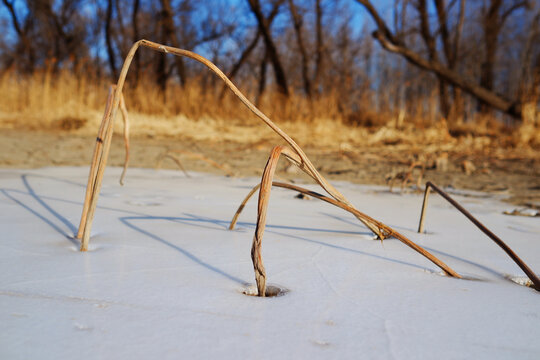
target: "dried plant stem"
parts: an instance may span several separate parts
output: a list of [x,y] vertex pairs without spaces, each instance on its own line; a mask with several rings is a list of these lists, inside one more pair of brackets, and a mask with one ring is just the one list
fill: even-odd
[[[253,187],[244,199],[238,208],[233,217],[229,226],[229,230],[234,230],[235,227],[238,219],[245,206],[250,199],[254,194],[260,187],[260,183],[257,184],[257,185]],[[273,182],[273,186],[276,186],[276,182]]]
[[180,160],[176,156],[166,153],[160,156],[159,155],[157,166],[156,164],[156,169],[160,169],[162,163],[165,158],[169,158],[174,161],[188,179],[189,178],[191,177],[182,164]]
[[[107,117],[111,119],[111,125],[114,120],[121,100],[121,95],[128,70],[138,48],[142,46],[158,51],[186,57],[196,60],[206,66],[225,82],[225,83],[241,101],[248,108],[275,132],[287,142],[297,156],[300,167],[316,180],[327,193],[335,199],[344,203],[352,206],[344,196],[322,177],[300,147],[284,132],[248,100],[226,76],[223,72],[207,59],[190,51],[170,47],[146,40],[140,40],[134,44],[128,53],[125,60],[116,85],[118,90],[114,92],[112,104],[112,108]],[[91,209],[94,207],[98,197],[103,174],[103,170],[98,167],[94,186],[89,200],[85,201],[85,205]],[[359,219],[382,240],[384,238],[384,234],[372,224]],[[88,225],[91,225],[93,220],[93,211],[91,211],[85,222],[84,232],[90,232]],[[102,155],[108,156],[108,146],[106,142],[105,148]],[[90,205],[86,204],[90,200]]]
[[[335,200],[318,193],[295,185],[278,182],[273,182],[271,186],[283,188],[299,192],[306,195],[319,199],[341,208],[357,217],[362,217],[368,221],[372,221],[385,230],[387,234],[399,240],[425,257],[436,265],[452,277],[460,278],[462,277],[458,274],[447,265],[432,254],[403,235],[389,227],[373,219],[367,215],[362,213],[357,210]],[[231,221],[229,228],[230,230],[234,229],[240,214],[247,203],[256,191],[260,188],[260,184],[257,184],[248,194],[242,202]]]
[[85,197],[81,219],[78,231],[76,238],[81,239],[85,228],[91,198],[94,196],[93,191],[97,174],[97,167],[102,155],[103,140],[107,126],[107,122],[109,121],[112,108],[112,103],[115,89],[115,85],[110,85],[109,92],[107,99],[107,103],[103,117],[98,131],[91,164],[89,174]]
[[434,190],[463,214],[500,247],[504,250],[507,254],[525,273],[534,285],[535,290],[540,291],[540,280],[536,274],[529,267],[507,244],[492,232],[484,225],[479,221],[456,201],[445,192],[434,184],[428,181],[426,187],[418,232],[423,232],[424,228],[424,220],[426,211],[430,188]]
[[227,174],[229,176],[234,177],[234,174],[229,170],[220,164],[209,158],[204,156],[204,155],[198,153],[194,153],[186,150],[171,150],[168,152],[172,152],[180,154],[185,155],[192,158],[198,159],[216,168],[221,170]]
[[[87,206],[87,213],[83,213],[81,221],[82,223],[84,218],[84,221],[80,251],[87,251],[90,237],[91,229],[97,204],[98,195],[100,191],[104,172],[110,149],[113,132],[113,122],[115,109],[113,102],[113,106],[104,119],[103,129],[104,129],[103,138],[98,138],[97,142],[102,144],[100,147],[100,155],[95,166],[96,170],[91,170],[91,173],[95,172],[95,177],[91,189],[91,194],[88,203],[85,200],[85,209]],[[113,91],[113,98],[117,99],[121,98],[117,94],[120,88],[116,87]]]
[[[303,166],[304,164],[301,158],[295,153],[285,146],[282,150],[282,154],[292,163],[298,167],[308,175],[311,176],[324,190],[324,186],[319,182],[314,174],[312,174],[310,170]],[[382,240],[389,236],[383,232],[381,227],[377,226],[373,219],[369,220],[364,217],[357,217],[359,221],[360,221],[376,234],[378,238]],[[347,201],[343,201],[334,197],[335,200],[346,205],[351,208],[356,210],[352,204]]]
[[260,185],[257,214],[257,222],[251,250],[251,256],[255,273],[255,277],[258,291],[258,296],[264,297],[266,293],[266,274],[262,256],[262,251],[261,247],[266,223],[266,217],[273,176],[281,153],[284,148],[280,146],[273,147],[273,149],[266,165],[264,169]]
[[[347,199],[336,189],[320,174],[300,147],[294,140],[276,125],[263,113],[249,101],[227,77],[220,69],[207,59],[193,52],[168,46],[163,45],[146,40],[140,40],[133,45],[128,54],[125,61],[117,84],[121,92],[124,84],[128,69],[137,50],[141,46],[147,47],[157,51],[174,54],[174,55],[187,57],[195,60],[206,66],[219,77],[222,79],[229,88],[240,100],[244,105],[265,123],[275,132],[287,142],[300,159],[300,167],[313,177],[329,195],[338,200],[350,205]],[[385,238],[378,229],[367,223],[364,224],[380,238]],[[115,99],[113,110],[117,108],[119,100]]]
[[418,230],[418,233],[423,233],[424,231],[424,224],[426,209],[427,211],[428,200],[431,189],[430,187],[426,185],[426,187],[423,200],[421,213]]
[[378,227],[382,229],[387,237],[393,237],[405,244],[425,257],[444,271],[450,276],[458,278],[462,277],[447,265],[432,254],[403,235],[390,227],[347,205],[339,202],[333,199],[312,191],[290,184],[274,182],[274,186],[280,187],[296,191],[327,202],[343,209],[349,212],[358,218],[362,218],[366,221],[372,222]]
[[124,126],[124,133],[123,133],[125,148],[125,159],[122,173],[119,181],[122,186],[124,185],[124,180],[128,166],[129,162],[130,145],[129,136],[129,119],[127,110],[124,99],[123,94],[120,94],[120,108],[122,115]]
[[241,204],[234,216],[228,229],[233,229],[240,213],[251,196],[259,189],[258,211],[256,229],[251,252],[259,296],[264,296],[265,292],[266,274],[262,258],[262,239],[266,223],[266,215],[271,187],[276,186],[300,192],[327,202],[343,209],[349,212],[364,223],[368,223],[374,227],[378,228],[383,233],[385,237],[394,237],[428,259],[452,277],[461,278],[461,276],[442,261],[426,250],[413,242],[403,235],[386,225],[361,212],[349,205],[340,201],[294,185],[276,182],[272,182],[277,163],[281,154],[285,155],[288,159],[295,163],[295,155],[283,147],[277,146],[272,151],[263,173],[261,183],[252,189]]

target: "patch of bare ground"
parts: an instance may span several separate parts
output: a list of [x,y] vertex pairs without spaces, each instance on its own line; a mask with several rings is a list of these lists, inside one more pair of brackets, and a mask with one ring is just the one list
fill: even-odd
[[[486,138],[468,136],[457,139],[436,129],[428,129],[421,136],[389,128],[372,130],[327,124],[311,125],[290,123],[283,126],[303,147],[321,173],[329,179],[348,181],[355,183],[382,185],[394,184],[394,191],[398,192],[406,179],[405,191],[415,191],[419,176],[421,186],[429,180],[443,187],[480,191],[504,195],[507,201],[518,206],[540,209],[540,151],[532,148],[514,148]],[[266,162],[269,151],[275,143],[275,137],[262,126],[227,125],[218,121],[196,122],[180,119],[187,131],[178,131],[172,136],[155,135],[163,132],[145,125],[138,130],[135,124],[131,144],[130,167],[153,168],[160,164],[161,168],[178,169],[176,161],[162,157],[169,151],[178,151],[178,156],[186,170],[224,174],[224,170],[192,156],[183,156],[182,152],[199,154],[221,165],[236,176],[259,176]],[[62,125],[48,130],[35,130],[19,128],[5,128],[0,131],[0,167],[35,168],[49,166],[89,166],[95,141],[94,129],[85,125],[79,129]],[[117,131],[113,140],[109,166],[122,166],[125,158],[121,131]],[[291,179],[304,177],[283,163],[276,173],[282,178]],[[323,133],[328,134],[320,141],[315,140]],[[413,163],[418,165],[410,172]]]

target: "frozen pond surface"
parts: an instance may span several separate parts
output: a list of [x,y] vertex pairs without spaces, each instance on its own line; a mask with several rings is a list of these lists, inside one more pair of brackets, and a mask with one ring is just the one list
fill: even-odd
[[[335,184],[358,209],[395,228],[439,257],[456,271],[474,280],[458,280],[442,276],[438,267],[396,240],[374,241],[372,236],[352,215],[321,201],[294,199],[296,193],[278,188],[272,191],[263,248],[268,281],[289,290],[283,297],[259,298],[242,294],[254,280],[250,251],[256,216],[256,198],[246,206],[235,231],[226,230],[235,210],[257,179],[237,179],[201,174],[186,179],[180,172],[129,169],[125,187],[118,185],[119,168],[107,169],[93,227],[89,253],[80,253],[73,237],[78,225],[88,172],[86,168],[0,169],[0,359],[106,359],[253,358],[276,359],[310,358],[361,359],[540,359],[540,293],[507,280],[508,276],[524,277],[523,273],[497,246],[440,197],[432,194],[426,220],[426,234],[415,233],[423,197],[417,194],[395,195],[382,188],[341,183]],[[487,196],[456,196],[461,203],[507,243],[537,272],[540,268],[540,219],[502,215],[513,207]]]

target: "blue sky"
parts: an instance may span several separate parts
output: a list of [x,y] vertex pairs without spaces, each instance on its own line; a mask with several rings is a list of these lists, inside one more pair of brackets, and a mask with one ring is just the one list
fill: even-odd
[[[3,3],[0,3],[0,30],[4,39],[8,39],[16,35],[12,27],[11,16]],[[353,17],[353,23],[360,30],[363,25],[365,20],[371,21],[362,7],[355,0],[350,0],[349,7],[352,13],[347,15]],[[246,21],[254,21],[253,16],[247,12],[247,0],[210,0],[209,2],[214,3],[219,6],[227,6],[228,3],[232,9],[245,9],[246,11],[245,17]],[[391,15],[393,0],[384,0],[376,1],[376,0],[372,2],[387,19]],[[24,0],[12,0],[15,8],[21,19],[26,15],[25,12]],[[97,3],[104,3],[104,0],[88,0],[82,3],[84,4],[80,11],[90,10],[93,5]],[[323,0],[323,4],[330,4],[332,0]]]
[[[369,15],[360,4],[353,0],[341,0],[341,4],[346,6],[346,13],[332,13],[328,11],[324,14],[326,21],[330,21],[334,17],[346,16],[351,18],[351,25],[353,29],[357,34],[352,34],[353,37],[363,30],[367,21],[369,30],[376,29]],[[238,21],[238,25],[256,25],[255,17],[251,14],[247,0],[206,0],[206,4],[211,4],[210,8],[231,8],[231,13],[226,15],[233,17],[233,21]],[[0,1],[0,31],[5,42],[13,45],[16,41],[16,34],[13,27],[11,17],[7,9],[4,4]],[[391,17],[393,5],[393,0],[383,0],[381,1],[372,1],[380,12],[388,20],[389,26],[391,23]],[[96,3],[102,8],[106,7],[106,0],[83,0],[80,12],[90,12],[90,16],[94,15]],[[102,34],[98,39],[98,44],[90,49],[91,53],[105,59],[107,56],[104,36]],[[12,0],[21,22],[25,15],[25,0]],[[280,25],[286,21],[290,21],[288,12],[283,11],[281,15],[277,17],[273,25],[274,31],[279,31]],[[202,55],[211,57],[211,44],[206,44],[193,49]],[[294,0],[298,6],[314,6],[314,0]],[[322,0],[323,8],[329,8],[337,3],[332,0]],[[155,7],[159,7],[159,0],[142,0],[141,2],[148,4],[155,3]],[[230,42],[231,47],[239,46],[231,39],[221,39],[220,41]],[[199,15],[204,18],[204,12]],[[264,7],[265,1],[261,0]],[[172,0],[173,6],[175,1]],[[128,15],[125,20],[129,19]]]

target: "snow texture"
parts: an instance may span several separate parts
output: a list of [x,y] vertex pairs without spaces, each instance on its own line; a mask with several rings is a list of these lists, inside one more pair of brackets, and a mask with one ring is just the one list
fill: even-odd
[[[256,219],[256,196],[247,205],[234,232],[226,229],[241,200],[258,179],[237,179],[201,174],[186,179],[180,172],[130,169],[125,187],[118,185],[119,168],[108,168],[99,202],[88,253],[81,253],[73,237],[79,222],[88,168],[69,168],[28,170],[0,169],[0,359],[177,359],[181,358],[342,359],[540,359],[540,293],[508,279],[524,280],[524,273],[492,242],[439,196],[431,195],[426,221],[426,234],[416,234],[422,195],[389,193],[386,188],[339,183],[335,184],[359,209],[397,229],[468,278],[459,280],[443,276],[436,266],[395,239],[379,241],[349,213],[318,200],[299,200],[294,192],[273,188],[262,249],[269,283],[288,291],[280,297],[260,298],[243,294],[253,292],[254,275],[249,253]],[[540,269],[540,219],[502,215],[512,207],[489,196],[461,192],[457,199],[517,252],[534,269]],[[317,192],[318,186],[306,185]]]

